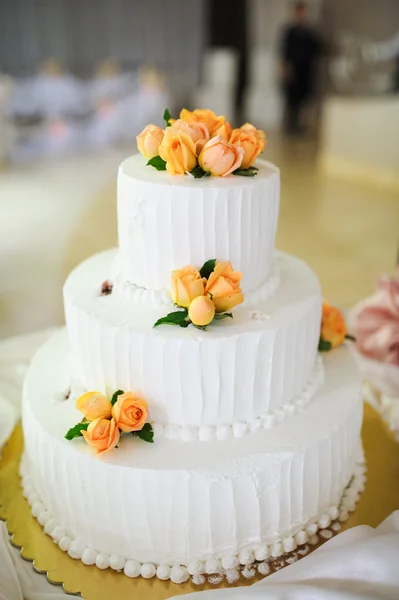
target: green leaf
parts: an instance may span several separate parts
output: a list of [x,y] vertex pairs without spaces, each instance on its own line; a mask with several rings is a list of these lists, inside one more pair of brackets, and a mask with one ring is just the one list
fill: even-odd
[[216,259],[208,259],[210,260],[206,261],[200,270],[200,273],[201,277],[208,279],[211,274],[214,270],[216,265]]
[[353,342],[356,342],[356,338],[354,336],[347,334],[345,337],[345,339],[349,340]]
[[324,340],[321,337],[319,341],[318,349],[320,352],[329,351],[332,349],[332,345],[331,342]]
[[227,318],[233,318],[233,314],[231,313],[221,313],[219,314],[215,314],[214,319],[215,320],[221,320]]
[[163,115],[163,119],[165,120],[167,128],[169,126],[171,126],[170,122],[169,122],[172,117],[169,110],[166,108]]
[[117,390],[113,395],[111,401],[112,406],[117,402],[118,398],[118,396],[124,393],[122,390]]
[[154,443],[154,434],[152,426],[150,423],[145,423],[142,429],[139,431],[132,432],[133,436],[138,437],[142,440],[149,443]]
[[252,177],[256,175],[257,175],[258,168],[256,167],[250,166],[252,167],[244,168],[240,168],[236,169],[233,173],[235,175],[248,177]]
[[68,431],[65,435],[65,439],[69,440],[69,441],[82,436],[82,431],[84,430],[86,431],[90,423],[87,421],[83,422],[81,422],[77,424]]
[[184,310],[175,311],[170,313],[166,316],[159,319],[152,327],[157,327],[164,324],[179,325],[182,327],[187,327],[190,323],[188,319],[188,312],[185,308]]
[[207,177],[211,175],[210,172],[207,172],[202,169],[198,164],[196,167],[194,167],[190,173],[195,177],[193,178],[200,178]]
[[159,171],[167,170],[166,169],[166,161],[164,161],[160,156],[156,156],[152,158],[147,162],[147,166],[152,166],[158,170]]

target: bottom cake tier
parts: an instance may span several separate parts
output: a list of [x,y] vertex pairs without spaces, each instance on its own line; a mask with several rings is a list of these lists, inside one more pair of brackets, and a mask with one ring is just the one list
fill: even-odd
[[81,418],[72,401],[64,398],[62,392],[68,385],[66,363],[68,348],[66,333],[62,331],[51,338],[36,354],[27,377],[24,391],[23,420],[25,455],[21,468],[24,490],[35,516],[48,534],[72,557],[100,567],[122,570],[129,576],[157,577],[183,583],[190,575],[195,577],[227,571],[291,551],[333,520],[346,517],[348,510],[352,510],[364,483],[364,469],[360,441],[362,414],[359,375],[348,350],[342,347],[325,357],[325,382],[309,408],[274,427],[237,439],[186,442],[159,439],[151,446],[129,435],[118,448],[101,458],[96,458],[82,439],[68,441],[64,439],[65,431]]

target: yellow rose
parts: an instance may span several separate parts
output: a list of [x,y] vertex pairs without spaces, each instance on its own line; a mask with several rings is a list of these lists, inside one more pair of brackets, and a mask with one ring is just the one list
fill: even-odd
[[86,431],[82,430],[82,434],[86,442],[96,451],[97,455],[100,455],[111,450],[118,444],[120,437],[120,433],[114,419],[109,420],[100,417],[91,422]]
[[199,164],[204,171],[212,173],[210,175],[225,177],[241,166],[244,153],[243,149],[226,141],[220,136],[216,136],[206,143],[199,156],[198,160]]
[[331,343],[331,347],[335,348],[341,345],[344,341],[347,334],[347,330],[344,317],[341,311],[327,302],[323,302],[321,333],[321,339]]
[[109,419],[111,416],[112,405],[108,398],[96,391],[88,392],[80,396],[76,401],[76,408],[81,412],[87,420],[92,421],[99,418]]
[[126,392],[126,393],[119,395],[117,401],[112,408],[112,416],[120,430],[126,433],[142,430],[148,415],[148,407],[145,401],[135,397],[132,392]]
[[209,297],[203,296],[199,296],[192,301],[189,307],[188,315],[193,324],[199,326],[207,326],[213,319],[215,315],[215,307],[212,301]]
[[230,138],[232,133],[232,128],[229,122],[227,121],[226,121],[217,128],[214,132],[213,137],[218,136],[220,136],[228,142]]
[[206,109],[196,109],[192,112],[186,109],[182,109],[180,113],[180,119],[181,119],[189,123],[194,123],[199,122],[205,124],[208,130],[211,137],[214,136],[216,131],[226,120],[225,116],[217,116],[212,110]]
[[256,129],[253,125],[247,123],[240,128],[233,130],[229,142],[244,149],[244,154],[241,166],[243,168],[247,168],[253,165],[257,156],[264,150],[266,144],[264,132]]
[[207,128],[204,123],[198,122],[189,123],[181,119],[178,119],[173,122],[168,133],[174,133],[183,132],[189,135],[196,147],[196,154],[198,155],[207,141],[209,140],[209,133]]
[[171,293],[174,303],[182,307],[187,308],[194,299],[199,296],[204,296],[205,279],[201,278],[199,271],[189,265],[181,269],[173,271],[171,275]]
[[164,132],[161,128],[151,124],[146,126],[142,132],[136,137],[138,151],[146,158],[149,159],[159,155],[159,147],[162,141],[164,136]]
[[190,171],[196,166],[196,145],[188,134],[183,131],[179,131],[175,132],[172,127],[166,127],[165,134],[163,140],[159,147],[159,154],[162,159],[166,161],[166,169],[170,175],[174,175],[179,174],[183,175],[185,172]]
[[243,302],[244,298],[240,285],[242,274],[234,271],[229,261],[224,261],[217,264],[214,270],[209,277],[206,285],[205,292],[212,299],[217,313],[223,313]]

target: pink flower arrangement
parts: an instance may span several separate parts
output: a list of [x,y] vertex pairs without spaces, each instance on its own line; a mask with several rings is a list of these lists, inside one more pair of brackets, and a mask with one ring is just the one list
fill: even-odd
[[356,338],[356,346],[358,351],[365,356],[379,362],[399,366],[399,270],[393,278],[385,276],[380,280],[376,292],[370,297],[360,302],[354,309],[351,316],[353,333]]

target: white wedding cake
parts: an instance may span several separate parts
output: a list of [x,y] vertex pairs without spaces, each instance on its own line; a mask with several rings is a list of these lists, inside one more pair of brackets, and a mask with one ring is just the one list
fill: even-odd
[[318,353],[339,346],[347,334],[341,313],[326,303],[322,314],[321,288],[314,273],[298,258],[274,250],[279,204],[279,169],[257,157],[265,146],[264,134],[248,124],[233,132],[224,118],[202,111],[184,111],[176,122],[167,113],[165,131],[149,125],[138,138],[139,153],[120,165],[118,180],[119,247],[91,257],[74,270],[63,287],[67,330],[56,334],[36,354],[27,377],[24,392],[23,419],[25,453],[21,468],[24,490],[35,517],[61,548],[87,565],[123,570],[127,576],[157,577],[180,583],[192,576],[198,584],[206,575],[231,573],[313,542],[317,531],[348,517],[365,482],[360,437],[362,410],[359,376],[345,343],[332,352]]

